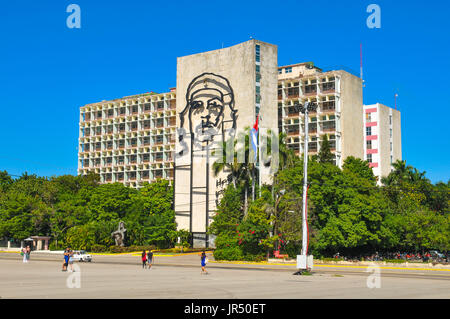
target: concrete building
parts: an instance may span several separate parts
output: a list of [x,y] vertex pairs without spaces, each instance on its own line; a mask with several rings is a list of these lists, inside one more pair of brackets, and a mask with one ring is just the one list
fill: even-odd
[[173,154],[175,147],[176,113],[176,92],[173,88],[170,92],[161,94],[148,93],[144,94],[129,96],[118,99],[90,104],[80,107],[78,170],[78,174],[87,174],[88,171],[92,171],[100,175],[100,183],[107,183],[121,182],[130,187],[138,188],[145,182],[152,182],[159,178],[173,180]]
[[287,145],[299,155],[303,154],[304,144],[304,117],[294,105],[308,101],[317,103],[317,112],[309,112],[309,140],[308,151],[309,155],[316,155],[320,150],[321,143],[324,135],[328,135],[332,152],[335,154],[335,162],[340,168],[346,156],[364,157],[364,148],[363,143],[364,139],[362,130],[363,122],[361,118],[362,110],[362,83],[361,79],[343,70],[339,70],[324,72],[310,62],[278,67],[278,110],[279,130],[287,133]]
[[364,112],[363,116],[364,124],[364,160],[368,161],[373,169],[374,175],[378,176],[378,183],[381,184],[380,180],[391,172],[392,168],[391,164],[396,161],[402,159],[401,140],[401,117],[400,112],[382,104],[379,103],[371,105],[364,105]]
[[[186,229],[193,233],[194,246],[199,247],[214,246],[213,239],[208,238],[206,230],[211,221],[222,192],[230,180],[227,179],[229,172],[223,172],[215,177],[212,170],[213,161],[211,150],[220,143],[238,135],[247,127],[252,127],[258,115],[262,118],[260,127],[277,128],[276,96],[277,76],[277,46],[255,40],[251,40],[231,47],[177,58],[177,91],[180,95],[177,100],[178,126],[180,130],[177,137],[177,148],[175,162],[175,213],[179,229]],[[270,176],[266,175],[261,178],[269,182]]]

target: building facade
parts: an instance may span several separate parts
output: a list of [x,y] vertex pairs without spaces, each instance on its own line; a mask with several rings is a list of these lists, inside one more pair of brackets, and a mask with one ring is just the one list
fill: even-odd
[[173,154],[175,147],[176,113],[176,92],[173,88],[169,93],[155,94],[151,93],[129,96],[118,99],[85,105],[80,108],[79,137],[78,174],[86,174],[90,171],[100,174],[100,183],[109,183],[120,182],[127,186],[138,188],[145,182],[152,182],[159,178],[173,180]]
[[[175,161],[175,210],[176,220],[179,228],[188,230],[193,234],[194,247],[212,247],[215,241],[205,233],[211,222],[222,192],[230,181],[228,178],[229,172],[225,170],[215,176],[212,166],[215,160],[213,150],[220,146],[222,142],[235,138],[248,127],[252,127],[258,115],[261,117],[260,127],[277,128],[276,96],[277,76],[277,46],[255,40],[251,40],[231,47],[177,58],[177,91],[180,95],[177,100],[178,126],[177,145]],[[267,174],[261,178],[269,182],[270,178]]]
[[331,150],[335,155],[335,164],[341,167],[345,158],[349,156],[363,158],[364,154],[363,142],[364,138],[362,130],[363,122],[361,118],[362,108],[362,83],[361,79],[345,71],[341,70],[324,72],[309,62],[286,66],[278,67],[278,119],[279,130],[287,134],[287,145],[298,155],[303,154],[304,146],[304,114],[300,114],[296,104],[303,104],[307,101],[317,104],[317,110],[309,113],[309,139],[308,152],[310,156],[319,153],[324,134],[328,136]]
[[378,177],[378,184],[381,184],[381,178],[389,175],[392,169],[392,163],[402,159],[401,140],[401,116],[400,112],[382,104],[378,103],[371,105],[364,105],[364,111],[363,115],[364,125],[364,160],[368,161],[373,170],[374,175]]

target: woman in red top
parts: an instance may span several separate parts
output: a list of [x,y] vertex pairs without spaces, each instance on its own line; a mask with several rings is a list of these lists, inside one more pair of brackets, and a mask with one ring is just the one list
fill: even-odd
[[147,255],[146,257],[146,252],[145,250],[143,251],[141,257],[142,255],[142,265],[144,269],[146,267]]

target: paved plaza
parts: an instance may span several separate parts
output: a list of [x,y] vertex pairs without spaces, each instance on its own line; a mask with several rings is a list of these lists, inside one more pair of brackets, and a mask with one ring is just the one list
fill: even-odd
[[[81,268],[79,273],[61,272],[61,256],[39,257],[35,254],[28,264],[23,264],[19,256],[12,254],[0,255],[0,297],[4,299],[13,298],[55,298],[59,299],[74,298],[158,298],[239,299],[246,298],[250,299],[343,298],[450,298],[450,273],[446,271],[394,271],[381,270],[381,288],[368,288],[367,280],[371,273],[366,273],[365,270],[317,269],[312,276],[294,276],[290,267],[247,267],[238,265],[208,264],[209,275],[201,275],[197,256],[173,257],[156,257],[156,265],[151,269],[141,269],[138,256],[94,256],[93,263],[76,263]],[[79,283],[80,288],[68,288]],[[68,286],[68,277],[73,279]]]

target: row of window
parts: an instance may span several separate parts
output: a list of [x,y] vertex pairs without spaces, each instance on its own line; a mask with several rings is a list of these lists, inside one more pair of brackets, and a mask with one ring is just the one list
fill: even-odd
[[[80,144],[82,152],[95,151],[107,150],[111,150],[114,148],[123,148],[127,146],[134,147],[138,147],[138,138],[132,138],[128,139],[123,139],[112,141],[112,140],[101,142],[88,143],[84,143]],[[140,139],[140,143],[139,146],[146,146],[162,144],[167,143],[175,143],[175,139],[171,136],[171,137],[165,139],[163,135],[154,136],[152,140],[150,136],[144,137]]]
[[176,126],[176,121],[174,117],[168,121],[166,121],[167,125],[162,117],[154,121],[154,126],[152,127],[150,120],[145,120],[138,123],[137,121],[126,123],[112,124],[101,126],[95,126],[83,128],[81,129],[82,137],[87,136],[93,135],[112,134],[116,133],[129,131],[148,130],[154,128],[162,128],[166,126],[172,126]]
[[136,171],[131,172],[123,173],[125,172],[111,173],[107,173],[101,174],[103,181],[108,182],[112,181],[113,175],[114,173],[115,180],[118,181],[122,181],[126,179],[129,180],[157,178],[173,178],[173,171],[171,170],[166,172],[165,176],[164,177],[163,170],[161,169],[150,172],[149,170],[139,171],[139,179],[137,175],[138,175]]
[[[107,157],[103,159],[103,165],[108,166],[115,164],[116,165],[135,164],[146,163],[151,161],[150,153],[144,153],[146,154],[136,155],[120,156],[115,157],[113,162],[113,157]],[[153,161],[171,161],[173,158],[173,152],[167,153],[164,156],[164,152],[158,152],[153,154]],[[93,159],[84,159],[81,161],[82,167],[89,167],[92,161],[92,166],[100,166],[102,163],[102,158],[95,158]],[[139,163],[137,162],[139,157]]]
[[[137,104],[130,106],[125,106],[103,110],[92,111],[86,111],[82,113],[83,121],[89,121],[93,119],[95,120],[105,118],[109,118],[117,116],[121,116],[133,114],[137,114],[140,112],[148,112],[152,111],[152,107],[151,103],[146,103],[144,104]],[[155,105],[153,111],[161,111],[165,109],[165,101],[158,101]],[[173,99],[168,105],[169,109],[175,109],[176,105]]]

